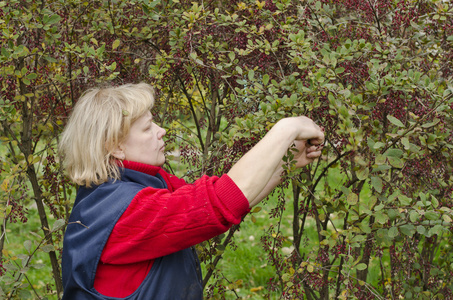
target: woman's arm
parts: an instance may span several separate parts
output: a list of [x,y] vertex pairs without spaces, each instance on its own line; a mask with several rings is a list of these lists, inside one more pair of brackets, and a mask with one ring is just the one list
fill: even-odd
[[[320,127],[315,124],[311,119],[304,117],[295,117],[281,120],[267,133],[263,139],[240,159],[231,169],[228,173],[229,177],[233,180],[249,201],[251,207],[258,203],[271,192],[279,182],[279,177],[282,170],[282,159],[291,145],[295,143],[298,152],[295,153],[296,167],[302,167],[311,162],[321,154],[319,147],[324,143],[324,134]],[[306,148],[308,140],[312,146]]]
[[[307,158],[307,153],[313,153],[309,156],[315,155],[320,157],[323,145],[313,146],[308,145],[306,141],[295,141],[293,151],[294,159],[296,168],[301,168],[307,165],[313,161],[313,158]],[[272,175],[268,183],[261,192],[256,198],[250,201],[250,208],[256,205],[269,195],[276,186],[282,182],[283,168],[283,160],[281,162]]]
[[144,261],[167,255],[194,245],[218,235],[226,231],[234,224],[238,224],[249,209],[248,201],[229,176],[225,175],[219,178],[203,176],[192,184],[185,185],[172,192],[167,189],[145,188],[138,193],[116,224],[110,235],[102,253],[101,262],[108,264],[130,264]]

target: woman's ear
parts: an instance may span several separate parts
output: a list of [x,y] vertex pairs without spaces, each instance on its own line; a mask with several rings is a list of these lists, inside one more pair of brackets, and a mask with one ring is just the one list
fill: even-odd
[[123,150],[122,150],[120,146],[119,146],[113,151],[112,152],[112,156],[113,156],[117,159],[121,161],[123,161],[125,158],[125,154]]

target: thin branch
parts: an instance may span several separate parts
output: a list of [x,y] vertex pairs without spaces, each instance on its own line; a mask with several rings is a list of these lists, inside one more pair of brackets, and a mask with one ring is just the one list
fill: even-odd
[[197,137],[198,137],[201,148],[204,149],[204,145],[200,127],[196,114],[192,101],[193,99],[191,95],[190,96],[181,78],[178,75],[178,80],[179,80],[182,86],[183,92],[188,100],[190,109],[192,113],[193,119],[194,117],[194,122],[196,126],[197,132]]

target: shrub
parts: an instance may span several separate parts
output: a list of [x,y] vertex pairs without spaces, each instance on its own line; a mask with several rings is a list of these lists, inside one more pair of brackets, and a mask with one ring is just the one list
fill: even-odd
[[[147,81],[157,87],[160,101],[156,112],[159,121],[169,130],[169,144],[181,151],[181,161],[191,164],[191,172],[183,174],[188,180],[203,174],[216,175],[226,172],[236,160],[259,140],[276,121],[286,116],[307,115],[326,128],[327,142],[322,159],[300,172],[293,169],[288,155],[284,188],[291,188],[292,198],[282,197],[272,211],[269,228],[261,241],[276,272],[266,289],[280,292],[283,298],[303,297],[311,299],[451,298],[453,257],[450,253],[452,230],[452,75],[453,41],[452,4],[446,1],[379,0],[375,1],[337,0],[305,1],[214,1],[203,3],[184,1],[16,1],[0,2],[2,45],[0,58],[2,84],[0,109],[2,143],[7,149],[7,159],[2,159],[3,223],[2,228],[3,268],[2,287],[10,298],[29,288],[22,284],[35,251],[49,252],[52,262],[56,293],[61,293],[58,262],[63,224],[70,210],[72,188],[62,174],[54,145],[71,105],[86,87],[108,81],[115,83]],[[227,234],[199,246],[200,256],[206,265],[206,297],[229,297],[229,291],[217,265],[225,247],[233,243],[235,227]],[[35,242],[27,241],[21,264],[12,258],[17,254],[3,244],[6,224],[16,221],[26,222],[26,207],[32,202],[36,202],[43,231]],[[279,250],[285,237],[280,230],[282,212],[290,204],[294,208],[292,240],[294,252],[286,258]],[[46,219],[51,215],[58,221],[52,230]],[[309,231],[316,231],[317,240],[306,239]]]

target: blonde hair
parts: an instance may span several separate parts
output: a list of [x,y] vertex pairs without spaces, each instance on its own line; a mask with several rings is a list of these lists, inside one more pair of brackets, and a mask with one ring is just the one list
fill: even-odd
[[59,148],[64,158],[63,162],[70,179],[77,184],[85,186],[98,185],[111,179],[119,179],[119,167],[118,161],[112,154],[129,133],[131,124],[152,108],[154,104],[154,90],[149,84],[140,83],[138,84],[128,84],[116,87],[93,88],[83,94],[74,107],[67,124],[61,136]]

